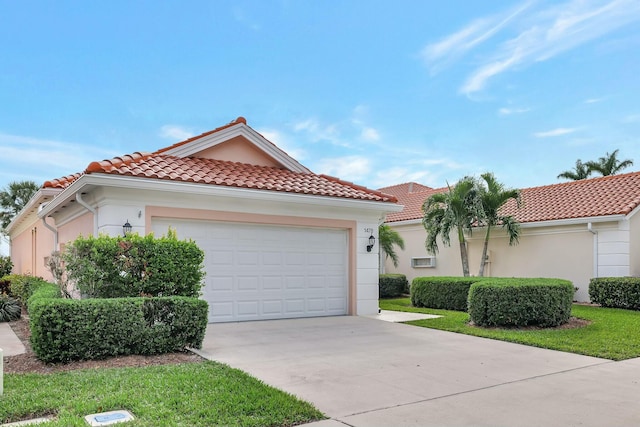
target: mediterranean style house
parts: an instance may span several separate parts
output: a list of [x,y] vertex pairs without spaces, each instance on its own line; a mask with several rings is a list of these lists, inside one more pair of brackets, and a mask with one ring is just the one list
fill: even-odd
[[151,153],[136,152],[109,160],[91,162],[83,172],[47,181],[6,229],[11,240],[11,255],[16,273],[30,273],[51,279],[45,267],[46,257],[81,235],[121,235],[125,224],[137,233],[163,235],[172,227],[179,237],[193,239],[205,253],[206,280],[202,297],[209,302],[209,322],[219,322],[338,315],[374,314],[378,312],[378,246],[370,243],[377,238],[378,226],[384,215],[401,210],[394,197],[325,175],[314,174],[249,126],[244,118],[240,117],[226,125]]
[[[578,289],[575,296],[578,301],[589,301],[588,286],[590,278],[612,276],[640,276],[640,215],[637,215],[640,204],[640,172],[624,174],[522,189],[522,205],[519,210],[512,200],[504,206],[503,213],[513,215],[521,224],[521,234],[518,245],[509,247],[507,235],[498,226],[492,233],[484,275],[507,277],[555,277],[571,280]],[[384,267],[385,271],[405,274],[409,280],[421,276],[435,276],[462,275],[462,270],[457,239],[451,239],[451,247],[444,247],[439,239],[438,254],[428,254],[425,248],[426,232],[421,222],[423,217],[422,206],[425,200],[434,193],[446,191],[446,188],[435,189],[415,183],[406,183],[379,189],[383,193],[395,196],[404,207],[402,211],[389,213],[386,218],[386,224],[399,233],[405,242],[405,250],[399,252],[400,263],[397,269],[387,260]],[[471,274],[478,274],[485,229],[474,229],[468,240]]]

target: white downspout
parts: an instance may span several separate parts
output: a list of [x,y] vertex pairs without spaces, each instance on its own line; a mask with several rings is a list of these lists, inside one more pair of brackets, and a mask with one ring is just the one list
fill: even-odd
[[93,214],[93,235],[94,237],[98,237],[98,220],[97,211],[83,200],[82,197],[81,193],[76,193],[76,198],[77,202],[88,210]]
[[54,251],[58,251],[58,229],[50,225],[46,222],[46,217],[43,217],[42,220],[43,225],[48,229],[53,232],[54,236]]
[[592,227],[592,223],[590,221],[587,225],[587,230],[593,234],[593,261],[594,265],[593,270],[593,277],[598,277],[598,235],[597,231],[594,231]]

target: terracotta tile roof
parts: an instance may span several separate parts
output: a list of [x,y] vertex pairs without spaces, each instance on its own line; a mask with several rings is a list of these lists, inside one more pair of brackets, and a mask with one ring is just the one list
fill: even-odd
[[47,181],[45,181],[41,188],[61,188],[63,189],[67,187],[81,176],[82,176],[82,173],[74,173],[76,174],[69,175],[59,178]]
[[415,182],[409,182],[407,183],[399,184],[387,187],[381,188],[380,187],[379,191],[397,196],[405,195],[405,194],[424,191],[432,191],[432,188]]
[[[517,209],[514,201],[510,201],[502,208],[502,213],[512,215],[521,223],[567,219],[629,214],[632,210],[640,205],[640,172],[617,175],[522,189],[521,194],[523,204],[521,208]],[[427,198],[434,193],[446,191],[446,187],[427,191],[397,195],[398,203],[406,207],[400,212],[387,215],[386,222],[392,222],[422,219],[422,205]]]
[[[395,194],[400,205],[404,205],[403,211],[388,214],[386,218],[386,222],[392,222],[416,219],[420,219],[423,217],[422,206],[425,200],[432,195],[446,190],[446,188],[435,189],[427,187],[429,190],[420,191],[409,193],[401,193]],[[384,188],[385,193],[389,187]]]
[[[179,157],[160,154],[135,153],[108,160],[91,163],[83,173],[88,174],[107,174],[184,182],[273,191],[385,202],[396,202],[395,197],[331,177],[311,173],[293,172],[285,169],[234,162],[202,158]],[[55,182],[61,187],[66,187],[83,174],[77,174],[59,180],[49,181],[44,184]]]

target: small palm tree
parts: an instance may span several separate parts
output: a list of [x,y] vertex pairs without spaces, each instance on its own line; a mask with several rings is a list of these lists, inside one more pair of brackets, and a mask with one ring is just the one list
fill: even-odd
[[1,227],[4,230],[15,216],[23,209],[31,198],[39,189],[38,185],[32,181],[22,181],[18,182],[12,182],[0,192],[0,215]]
[[454,187],[448,185],[448,192],[435,194],[429,197],[424,203],[422,208],[424,215],[422,222],[427,232],[426,249],[434,255],[438,251],[437,238],[439,235],[444,245],[450,246],[450,233],[455,229],[458,238],[463,272],[464,277],[469,276],[469,267],[467,247],[465,232],[471,233],[471,227],[479,211],[478,206],[476,181],[471,177],[465,177],[456,183]]
[[573,170],[565,171],[559,174],[556,178],[560,179],[581,180],[588,178],[592,171],[588,166],[579,159],[576,162],[575,168]]
[[633,165],[633,161],[629,159],[621,160],[617,159],[618,152],[618,148],[610,154],[607,152],[605,156],[599,158],[598,161],[588,161],[586,164],[590,171],[594,171],[599,173],[603,176],[615,175],[624,169]]
[[486,226],[486,230],[479,272],[480,277],[484,276],[489,240],[492,227],[501,224],[509,236],[509,245],[513,245],[518,243],[520,229],[519,224],[512,216],[504,216],[499,213],[502,206],[510,199],[514,199],[519,207],[521,203],[520,191],[516,189],[511,189],[505,188],[503,184],[497,181],[495,177],[492,173],[485,173],[480,176],[485,183],[480,182],[478,185],[478,196],[481,208],[481,213],[477,224]]
[[395,251],[394,245],[399,247],[400,249],[404,250],[404,241],[398,232],[397,232],[387,225],[382,223],[379,228],[379,240],[380,248],[384,253],[386,258],[391,258],[393,263],[394,267],[398,267],[398,263],[399,261],[397,253]]

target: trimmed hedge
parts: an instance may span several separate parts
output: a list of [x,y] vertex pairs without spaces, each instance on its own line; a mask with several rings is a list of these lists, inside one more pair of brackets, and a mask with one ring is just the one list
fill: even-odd
[[129,234],[125,237],[91,236],[87,238],[79,237],[67,248],[63,256],[68,277],[85,297],[104,298],[137,297],[142,296],[175,296],[198,297],[203,284],[204,270],[203,266],[204,252],[192,241],[179,241],[174,231],[170,231],[167,236],[156,238],[150,234],[143,237],[136,234]]
[[469,289],[472,284],[482,280],[486,280],[486,278],[474,277],[456,277],[434,276],[432,277],[419,277],[414,279],[411,286],[411,301],[413,306],[440,309],[459,311],[467,311],[467,305]]
[[401,274],[380,274],[379,277],[379,298],[391,298],[398,297],[408,292],[408,282],[405,275]]
[[480,326],[518,326],[537,325],[543,327],[551,327],[566,323],[570,317],[574,289],[571,281],[560,279],[500,278],[502,279],[486,279],[471,285],[468,298],[468,308],[471,321]]
[[56,285],[48,284],[39,287],[29,301],[29,307],[32,348],[39,359],[45,362],[66,362],[74,360],[99,359],[113,356],[135,354],[146,355],[180,351],[188,347],[201,348],[207,323],[208,304],[200,299],[184,297],[128,298],[74,300],[60,298],[60,290]]
[[640,278],[632,277],[604,277],[600,278],[591,278],[589,286],[589,294],[591,302],[599,304],[604,307],[618,308],[636,310],[640,310]]
[[26,306],[28,300],[36,288],[47,283],[43,278],[27,275],[12,274],[2,277],[2,281],[8,281],[10,289],[11,296],[19,300],[22,304]]

